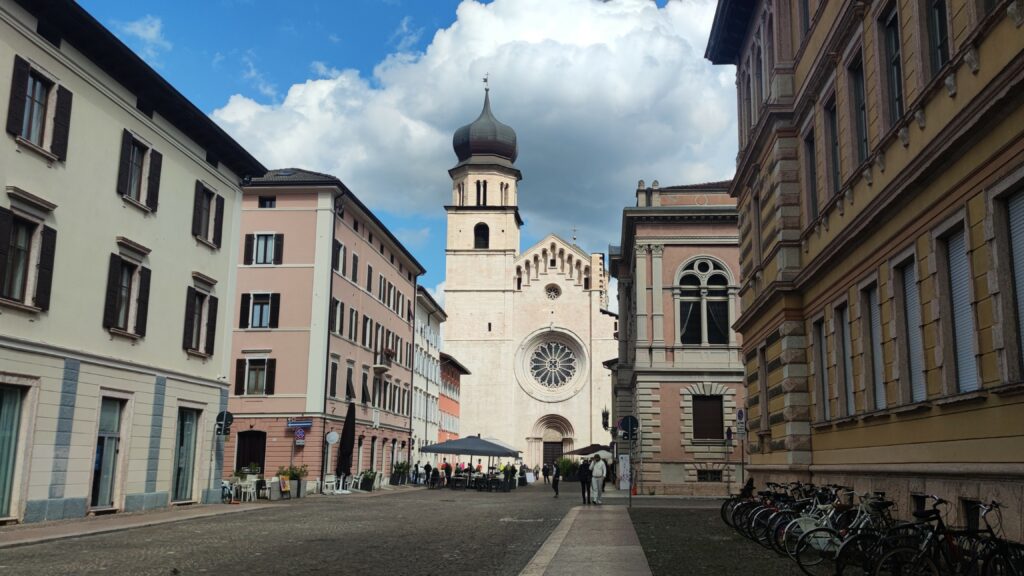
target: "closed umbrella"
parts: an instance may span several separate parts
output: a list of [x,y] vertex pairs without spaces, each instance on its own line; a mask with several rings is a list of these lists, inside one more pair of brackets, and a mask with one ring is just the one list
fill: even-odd
[[[340,442],[340,455],[338,461],[337,476],[342,480],[352,474],[352,465],[355,443],[355,402],[350,399],[348,408],[344,422]],[[345,486],[342,482],[340,485]]]

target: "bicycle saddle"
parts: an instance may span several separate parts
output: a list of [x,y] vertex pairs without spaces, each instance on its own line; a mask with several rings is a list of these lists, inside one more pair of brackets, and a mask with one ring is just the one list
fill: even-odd
[[924,510],[913,511],[913,517],[923,520],[928,520],[935,519],[940,517],[940,511],[935,509],[930,509]]
[[896,504],[892,501],[873,501],[869,503],[872,508],[879,510],[883,510],[888,508]]

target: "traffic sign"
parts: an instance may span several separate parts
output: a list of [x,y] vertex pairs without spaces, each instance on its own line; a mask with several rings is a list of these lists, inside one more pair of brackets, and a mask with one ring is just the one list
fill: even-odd
[[335,431],[330,431],[326,436],[326,440],[328,444],[332,445],[337,443],[340,439],[340,435]]
[[222,411],[217,415],[215,429],[216,435],[230,435],[230,427],[233,421],[233,415],[227,411]]
[[306,433],[304,428],[297,428],[294,433],[295,443],[296,446],[304,446],[305,442],[305,437]]
[[639,425],[637,418],[633,416],[625,416],[620,420],[619,424],[619,428],[625,432],[632,433],[636,431]]

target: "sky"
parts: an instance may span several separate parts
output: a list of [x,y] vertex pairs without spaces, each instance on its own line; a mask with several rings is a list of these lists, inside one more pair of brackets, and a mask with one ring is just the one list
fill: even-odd
[[493,113],[518,133],[523,250],[552,232],[576,241],[585,251],[606,253],[609,244],[620,244],[622,207],[634,205],[637,180],[659,181],[662,186],[726,179],[734,173],[736,149],[735,70],[730,66],[713,66],[703,58],[716,0],[337,0],[333,1],[221,0],[80,0],[82,5],[269,168],[297,167],[335,174],[375,212],[428,270],[419,281],[443,301],[445,212],[452,188],[447,172],[457,161],[451,146],[452,133],[478,116],[483,100],[482,77],[489,75]]

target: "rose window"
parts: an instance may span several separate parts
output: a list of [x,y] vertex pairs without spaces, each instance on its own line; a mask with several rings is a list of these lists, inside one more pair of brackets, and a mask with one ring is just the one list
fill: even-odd
[[545,289],[545,291],[547,298],[553,300],[558,298],[561,294],[561,290],[557,285],[553,284],[549,284]]
[[557,342],[545,342],[535,349],[530,360],[530,370],[534,379],[545,387],[556,388],[565,384],[575,375],[577,368],[577,362],[574,353],[566,346]]

